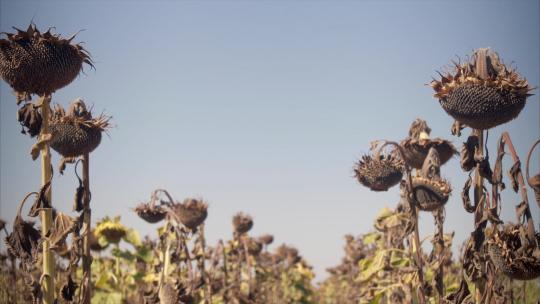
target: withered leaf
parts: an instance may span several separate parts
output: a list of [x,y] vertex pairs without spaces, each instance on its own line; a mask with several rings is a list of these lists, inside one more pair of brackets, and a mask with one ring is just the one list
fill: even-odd
[[446,300],[456,304],[463,303],[468,295],[470,295],[470,293],[467,282],[466,280],[462,278],[461,281],[460,286],[458,290],[450,294],[446,297]]
[[498,214],[497,213],[497,207],[493,207],[495,208],[488,208],[486,211],[488,220],[493,224],[503,224],[503,221],[500,219]]
[[42,122],[42,117],[38,109],[33,103],[27,103],[18,110],[17,115],[17,119],[21,125],[22,129],[21,133],[25,134],[28,132],[31,137],[34,137],[40,133]]
[[493,184],[493,172],[490,167],[488,158],[487,157],[483,159],[478,163],[480,171],[479,169],[480,176],[481,176],[487,180],[490,184]]
[[460,152],[460,164],[462,169],[467,172],[473,169],[475,165],[474,153],[477,146],[478,148],[478,137],[474,135],[470,135],[472,136],[469,136],[466,142],[464,143]]
[[76,190],[74,201],[73,209],[74,211],[79,212],[83,210],[84,208],[84,204],[83,200],[85,192],[85,188],[84,188],[82,180],[80,179],[78,175],[77,176],[79,184],[79,185]]
[[50,181],[43,185],[30,210],[28,216],[33,217],[35,217],[39,215],[39,210],[47,208],[51,208],[51,206],[47,197],[47,193],[50,187],[51,183],[51,181]]
[[68,277],[67,281],[63,286],[61,290],[62,298],[65,300],[70,302],[73,301],[76,289],[78,288],[78,286],[73,280],[70,274]]
[[529,208],[528,204],[524,201],[522,201],[522,202],[518,204],[515,208],[516,208],[516,214],[519,222],[522,217],[523,219],[523,217],[528,210]]
[[38,141],[31,147],[31,149],[30,153],[32,157],[32,160],[36,160],[38,157],[43,148],[50,142],[52,138],[52,134],[42,134],[44,135],[40,135],[40,137]]
[[13,231],[6,237],[5,241],[9,253],[14,256],[20,259],[26,267],[26,269],[30,269],[35,261],[36,261],[40,251],[39,249],[41,236],[39,231],[34,228],[34,223],[25,221],[21,217],[20,215],[17,215],[13,225]]
[[50,235],[48,237],[50,241],[51,245],[51,249],[54,250],[59,249],[61,245],[65,240],[68,234],[74,230],[76,221],[75,219],[61,212],[59,212],[56,217],[54,221],[54,225],[50,231]]
[[461,195],[464,208],[467,212],[472,213],[476,210],[475,209],[471,202],[469,194],[469,191],[472,184],[472,179],[470,175],[469,175],[468,179],[464,185]]
[[31,291],[32,298],[34,303],[41,303],[42,298],[43,294],[42,294],[40,282],[36,279],[32,277],[31,280],[25,280],[26,285],[28,286]]
[[519,186],[518,177],[521,172],[521,165],[520,161],[516,161],[510,169],[508,173],[512,185],[512,189],[517,193],[519,189]]

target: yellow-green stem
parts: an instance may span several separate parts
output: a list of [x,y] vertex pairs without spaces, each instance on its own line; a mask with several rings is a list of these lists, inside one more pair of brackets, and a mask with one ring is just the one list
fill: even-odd
[[91,218],[90,197],[89,165],[89,154],[85,154],[83,157],[83,184],[85,191],[83,198],[84,198],[83,219],[83,223],[84,227],[83,231],[86,231],[83,241],[83,255],[82,259],[83,275],[83,283],[82,289],[84,290],[83,301],[84,304],[90,304],[91,299],[92,295],[91,274],[91,267],[92,259],[90,249]]
[[[52,194],[51,190],[52,186],[50,186],[46,194],[47,199],[51,205],[50,208],[45,208],[40,211],[41,224],[42,228],[43,249],[42,280],[43,304],[53,304],[55,299],[55,285],[54,287],[55,269],[54,255],[50,247],[50,243],[46,238],[52,225]],[[45,143],[41,151],[41,182],[43,186],[50,181],[52,176],[50,152],[49,144]],[[51,97],[49,94],[44,96],[40,97],[42,122],[40,137],[48,134],[49,130],[50,103]]]

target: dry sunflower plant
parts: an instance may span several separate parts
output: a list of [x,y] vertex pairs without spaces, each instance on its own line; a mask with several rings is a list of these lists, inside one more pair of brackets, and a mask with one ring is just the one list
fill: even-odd
[[[91,219],[89,177],[89,154],[100,144],[102,132],[110,127],[110,118],[104,115],[94,118],[82,99],[78,99],[70,104],[67,112],[58,104],[53,111],[51,105],[52,93],[68,85],[79,75],[85,63],[94,68],[89,53],[81,45],[72,43],[76,34],[67,39],[51,32],[52,27],[42,34],[32,22],[26,30],[15,29],[16,33],[3,33],[5,38],[0,39],[0,76],[13,89],[19,109],[17,115],[23,133],[38,138],[31,150],[31,156],[34,161],[41,155],[41,174],[42,186],[38,192],[33,192],[37,197],[28,215],[36,218],[39,214],[41,225],[40,232],[29,222],[24,221],[21,216],[21,207],[14,222],[12,232],[5,238],[9,256],[20,259],[20,271],[31,291],[32,302],[55,303],[62,299],[69,302],[77,298],[79,303],[90,303],[91,295],[90,269],[92,259],[88,245]],[[62,156],[60,172],[64,171],[66,162],[72,163],[78,160],[82,161],[82,178],[76,191],[74,211],[81,213],[73,217],[53,209],[51,192],[53,179],[52,173],[50,147]],[[70,256],[67,268],[58,267],[54,254]],[[80,257],[83,271],[79,289],[73,280]],[[7,295],[7,302],[13,302],[19,292],[17,279],[14,274],[12,284],[17,288]],[[65,242],[68,235],[71,242],[69,248]],[[33,95],[38,97],[36,101],[32,101]],[[36,266],[42,264],[41,270]],[[78,290],[77,297],[74,290]]]

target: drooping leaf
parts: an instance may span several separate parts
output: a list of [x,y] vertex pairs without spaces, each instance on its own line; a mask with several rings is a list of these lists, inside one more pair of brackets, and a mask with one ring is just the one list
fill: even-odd
[[134,229],[130,229],[132,228],[128,229],[127,230],[125,236],[123,237],[124,241],[125,241],[131,244],[136,247],[141,246],[142,246],[142,244],[140,236],[138,232]]
[[51,249],[54,250],[58,249],[65,240],[68,234],[72,232],[75,227],[76,220],[73,218],[61,212],[59,212],[56,217],[54,221],[54,225],[50,231],[50,235],[48,237],[50,241],[51,245]]
[[78,286],[72,279],[71,275],[68,275],[68,279],[66,283],[63,286],[61,290],[62,298],[65,300],[70,302],[73,301],[76,289],[78,288]]
[[51,180],[41,187],[40,191],[34,202],[31,207],[30,212],[29,210],[28,216],[32,217],[36,217],[39,215],[39,211],[46,208],[51,208],[51,206],[47,197],[47,194],[49,190],[51,184]]

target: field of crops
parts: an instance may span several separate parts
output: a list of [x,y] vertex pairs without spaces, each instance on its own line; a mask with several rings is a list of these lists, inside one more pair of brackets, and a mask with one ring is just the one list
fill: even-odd
[[[275,244],[272,234],[254,235],[251,228],[256,224],[250,214],[239,212],[231,219],[230,238],[209,244],[205,236],[205,223],[212,210],[203,198],[181,198],[166,189],[154,189],[144,202],[134,203],[131,212],[155,227],[156,235],[141,235],[117,215],[93,220],[90,162],[93,150],[99,149],[103,135],[113,128],[114,120],[105,113],[98,114],[80,98],[68,104],[53,103],[54,93],[69,85],[84,68],[94,68],[95,63],[85,46],[50,30],[42,32],[32,22],[27,29],[4,33],[0,41],[0,76],[13,90],[23,135],[36,139],[27,161],[40,161],[41,187],[21,194],[16,218],[0,220],[0,227],[6,250],[0,253],[0,303],[286,303],[441,303],[540,303],[540,220],[531,213],[530,204],[540,205],[540,175],[529,163],[540,155],[540,139],[530,143],[529,151],[516,151],[509,133],[503,132],[501,138],[489,138],[488,130],[517,120],[535,89],[515,67],[506,64],[493,49],[479,47],[464,59],[455,60],[429,83],[441,108],[440,115],[450,115],[455,121],[448,133],[459,138],[460,146],[455,146],[450,140],[432,136],[429,121],[419,118],[412,122],[405,140],[379,139],[375,133],[368,153],[357,160],[351,160],[359,186],[380,193],[396,186],[400,192],[394,209],[383,208],[374,220],[372,229],[356,236],[346,234],[341,263],[329,269],[326,280],[315,283],[313,267],[294,246]],[[452,250],[455,234],[445,229],[445,206],[451,194],[471,216],[475,227],[458,256]],[[51,193],[55,186],[53,176],[72,170],[78,186],[75,190],[71,213],[57,212]],[[445,165],[452,157],[459,158],[462,174],[468,178],[464,185],[452,185],[445,177]],[[513,193],[518,224],[503,222],[500,217],[502,208],[515,208],[509,203],[501,204],[501,191]],[[434,217],[433,235],[426,240],[420,239],[419,213]],[[52,150],[62,156],[59,164],[50,163]],[[488,141],[497,142],[497,151],[487,151]],[[504,167],[503,158],[513,165]]]

